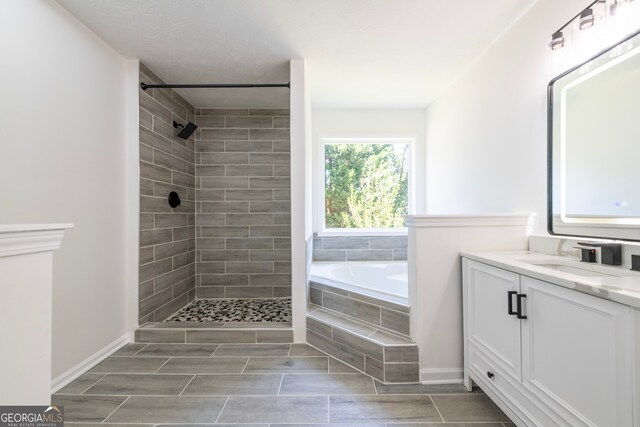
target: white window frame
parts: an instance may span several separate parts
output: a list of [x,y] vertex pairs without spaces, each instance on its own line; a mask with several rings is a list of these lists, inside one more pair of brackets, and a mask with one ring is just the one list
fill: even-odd
[[416,202],[415,183],[416,170],[415,165],[416,161],[415,157],[416,135],[394,134],[393,135],[377,136],[319,136],[316,168],[317,174],[317,197],[316,201],[317,211],[317,232],[319,237],[328,236],[407,236],[407,228],[351,228],[347,229],[326,227],[325,192],[325,144],[408,144],[409,151],[408,190],[408,215],[414,214]]

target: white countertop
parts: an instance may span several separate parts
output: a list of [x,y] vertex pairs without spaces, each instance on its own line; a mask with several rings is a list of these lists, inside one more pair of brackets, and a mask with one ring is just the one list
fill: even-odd
[[[470,252],[465,251],[461,253],[463,257],[557,285],[637,308],[640,308],[640,272],[630,270],[626,267],[616,266],[605,266],[598,264],[583,263],[576,259],[572,258],[525,251],[504,251]],[[553,270],[534,263],[559,264],[606,274],[612,274],[611,276],[595,277],[587,277],[576,274]]]

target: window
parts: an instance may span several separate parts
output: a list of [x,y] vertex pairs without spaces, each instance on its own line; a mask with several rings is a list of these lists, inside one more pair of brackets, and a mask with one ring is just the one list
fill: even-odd
[[321,138],[321,167],[319,201],[320,210],[319,217],[320,233],[349,233],[386,234],[396,232],[404,232],[404,216],[410,212],[412,203],[410,166],[413,143],[413,138]]

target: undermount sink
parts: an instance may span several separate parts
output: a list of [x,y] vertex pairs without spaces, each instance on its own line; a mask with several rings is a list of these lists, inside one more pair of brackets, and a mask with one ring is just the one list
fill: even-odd
[[533,264],[537,266],[550,269],[558,271],[586,277],[613,277],[614,275],[586,269],[566,265],[558,264],[553,264]]
[[559,272],[571,274],[579,276],[596,278],[615,277],[638,276],[638,272],[632,271],[616,266],[610,266],[597,263],[585,263],[568,259],[552,258],[540,258],[536,259],[521,259],[520,261],[530,265]]

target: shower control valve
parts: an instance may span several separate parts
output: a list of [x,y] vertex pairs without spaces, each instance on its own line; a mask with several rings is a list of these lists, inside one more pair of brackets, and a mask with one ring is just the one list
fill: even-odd
[[181,202],[180,198],[177,192],[173,191],[169,193],[168,199],[169,205],[173,208],[180,206]]

